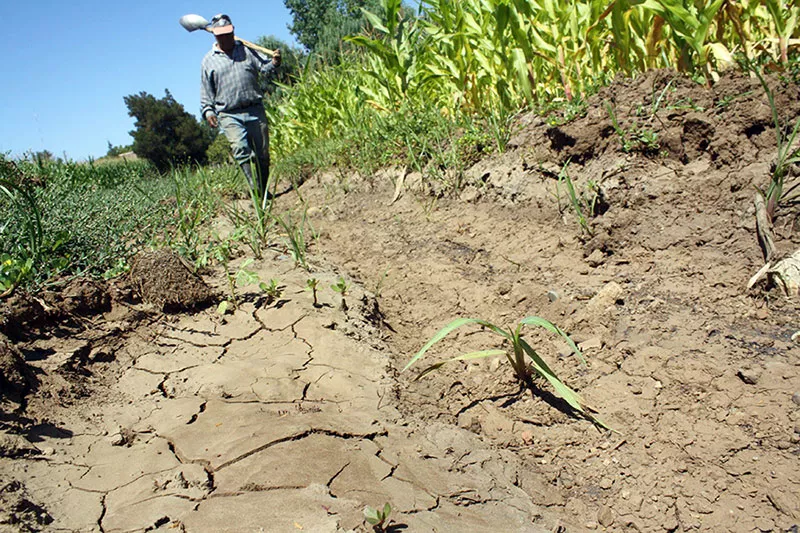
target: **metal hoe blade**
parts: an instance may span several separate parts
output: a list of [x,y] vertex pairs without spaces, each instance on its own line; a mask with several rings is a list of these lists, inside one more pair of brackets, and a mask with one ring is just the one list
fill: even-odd
[[208,25],[209,26],[210,22],[203,17],[199,15],[193,14],[189,14],[182,16],[179,20],[179,22],[187,31],[192,32],[196,30],[201,29],[207,30]]

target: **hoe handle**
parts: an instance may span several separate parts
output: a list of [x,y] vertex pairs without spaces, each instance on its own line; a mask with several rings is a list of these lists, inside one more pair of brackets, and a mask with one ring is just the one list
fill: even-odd
[[[260,46],[256,44],[238,37],[235,37],[236,40],[240,42],[245,46],[256,51],[258,51],[270,56],[272,56],[274,51]],[[214,32],[208,27],[204,28],[210,33]]]
[[240,42],[245,46],[249,48],[263,53],[271,57],[274,51],[260,46],[253,43],[237,37],[236,39]]

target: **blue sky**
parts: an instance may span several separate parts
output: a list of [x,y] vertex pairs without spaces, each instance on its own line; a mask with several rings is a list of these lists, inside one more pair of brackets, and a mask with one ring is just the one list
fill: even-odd
[[5,21],[3,79],[0,85],[0,152],[18,156],[29,150],[49,150],[56,155],[76,160],[105,155],[108,141],[115,145],[127,145],[133,141],[128,133],[133,129],[134,119],[129,117],[122,97],[144,91],[161,98],[166,88],[192,114],[199,116],[199,76],[201,59],[213,43],[213,36],[205,31],[186,32],[177,21],[183,14],[196,13],[208,19],[220,12],[228,13],[235,25],[237,35],[252,41],[263,35],[273,35],[296,46],[296,42],[287,29],[292,17],[281,0],[239,0],[228,3],[207,1],[99,0],[66,2],[52,0],[2,1],[2,11]]

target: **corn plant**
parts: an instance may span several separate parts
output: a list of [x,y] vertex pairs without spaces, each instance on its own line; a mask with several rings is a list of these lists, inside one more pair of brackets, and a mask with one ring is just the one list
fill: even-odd
[[[559,183],[565,183],[571,204],[581,228],[589,237],[593,237],[594,233],[583,211],[582,205],[584,204],[583,198],[577,194],[573,183],[569,175],[568,170],[569,161],[567,161],[559,174]],[[593,214],[594,202],[591,202],[591,206],[584,205],[590,209],[588,212],[590,216]]]
[[532,376],[537,375],[545,379],[556,391],[561,398],[576,412],[592,420],[603,427],[608,427],[591,414],[592,408],[588,406],[579,394],[570,388],[560,380],[552,369],[538,353],[522,336],[522,328],[526,325],[539,327],[557,335],[567,343],[582,364],[586,362],[578,347],[565,332],[550,322],[537,316],[530,316],[520,320],[515,329],[504,329],[483,319],[467,318],[456,319],[442,328],[420,349],[404,367],[403,371],[408,369],[424,356],[432,346],[460,327],[471,324],[477,324],[498,335],[511,346],[511,350],[497,349],[475,351],[460,355],[433,364],[424,369],[416,378],[417,380],[437,370],[448,363],[456,361],[467,361],[504,355],[511,366],[515,376],[522,384],[530,388],[534,387]]
[[800,194],[791,194],[800,186],[800,182],[794,183],[789,190],[784,191],[784,180],[791,166],[800,162],[800,146],[795,145],[800,127],[800,118],[796,121],[794,126],[788,134],[784,133],[785,129],[779,118],[773,92],[769,87],[760,70],[750,64],[750,69],[758,78],[768,98],[776,134],[777,146],[777,156],[768,188],[760,191],[766,202],[767,214],[771,222],[774,218],[775,212],[781,201],[794,201]]

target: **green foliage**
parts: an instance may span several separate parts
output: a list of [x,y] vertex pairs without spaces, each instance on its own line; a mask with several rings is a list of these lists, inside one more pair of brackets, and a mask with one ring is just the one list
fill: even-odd
[[574,211],[581,228],[583,232],[591,238],[594,233],[584,213],[584,209],[588,207],[588,212],[590,216],[593,214],[596,198],[589,203],[585,203],[582,196],[577,194],[573,183],[568,172],[568,167],[571,161],[567,161],[559,174],[559,184],[564,183],[566,186],[571,205]]
[[283,288],[277,279],[270,279],[269,283],[261,282],[259,283],[259,287],[265,295],[267,299],[268,304],[278,299],[282,296],[283,292]]
[[107,141],[108,147],[106,157],[117,157],[124,153],[127,153],[133,151],[133,145],[123,145],[115,146],[109,141]]
[[775,212],[781,202],[795,201],[800,197],[800,193],[793,193],[800,186],[800,182],[794,184],[788,190],[784,191],[784,184],[785,178],[791,166],[800,163],[800,148],[795,144],[800,128],[800,119],[796,120],[793,128],[789,129],[789,125],[784,126],[779,117],[773,93],[759,68],[751,64],[747,67],[754,73],[759,80],[768,98],[773,120],[773,124],[776,132],[777,150],[777,157],[772,172],[770,183],[766,191],[759,189],[766,202],[767,214],[771,222],[774,218]]
[[319,280],[315,278],[311,278],[307,280],[305,289],[312,292],[313,300],[313,307],[319,307],[317,296],[317,291],[319,283]]
[[360,8],[365,8],[371,11],[377,10],[380,2],[375,0],[284,0],[284,4],[292,14],[292,22],[289,27],[290,31],[305,48],[311,52],[330,58],[339,52],[343,37],[358,33],[365,25],[365,18]]
[[344,278],[340,276],[337,280],[337,282],[330,287],[332,290],[342,295],[342,297],[345,297],[349,289],[349,285]]
[[189,163],[197,163],[202,164],[206,162],[206,152],[213,140],[215,134],[211,129],[200,124],[194,116],[185,111],[184,107],[174,99],[167,89],[164,98],[158,99],[146,92],[125,96],[124,100],[130,116],[136,119],[135,125],[136,129],[130,132],[134,140],[133,149],[136,154],[151,161],[159,171],[165,171],[171,167]]
[[577,346],[565,332],[547,320],[536,316],[530,316],[521,320],[514,329],[503,329],[483,319],[465,318],[454,320],[439,331],[416,353],[403,369],[405,371],[424,356],[429,349],[453,331],[465,325],[476,324],[501,337],[507,343],[511,345],[511,351],[496,349],[471,352],[436,363],[423,370],[415,379],[420,379],[450,362],[474,360],[484,358],[505,355],[519,381],[529,387],[533,387],[532,374],[536,374],[549,382],[559,395],[575,412],[584,416],[605,427],[603,423],[591,415],[591,410],[579,394],[563,383],[551,368],[537,352],[522,336],[522,328],[526,325],[535,326],[556,334],[569,345],[575,355],[585,365],[585,360]]
[[390,503],[386,502],[383,508],[374,509],[369,506],[365,507],[363,512],[366,520],[369,524],[373,526],[374,531],[379,532],[383,532],[390,521],[389,519],[392,509]]
[[216,135],[206,151],[206,159],[209,165],[221,165],[230,164],[234,162],[230,144],[225,135],[220,133],[219,135]]

